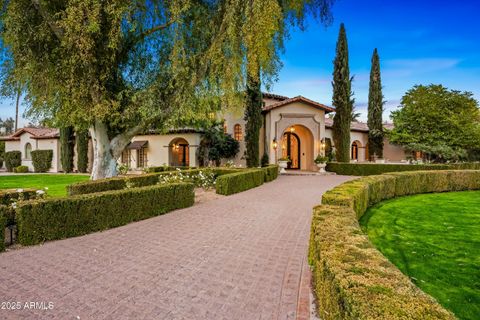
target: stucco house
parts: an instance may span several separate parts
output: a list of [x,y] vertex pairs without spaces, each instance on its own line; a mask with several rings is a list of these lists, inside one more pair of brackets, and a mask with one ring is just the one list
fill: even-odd
[[[333,120],[326,115],[335,110],[331,107],[301,96],[291,98],[275,94],[263,93],[263,123],[260,133],[260,155],[268,154],[270,163],[277,163],[279,158],[289,156],[292,161],[289,165],[289,169],[306,170],[317,170],[314,161],[315,157],[319,154],[323,154],[327,145],[333,146],[332,131]],[[127,147],[118,161],[134,169],[155,166],[169,165],[174,166],[197,166],[197,151],[202,138],[202,132],[194,129],[184,128],[171,130],[166,134],[151,133],[135,136]],[[6,141],[6,151],[18,150],[22,152],[22,164],[28,166],[32,171],[31,159],[28,152],[38,149],[52,149],[54,154],[51,172],[61,171],[59,137],[58,129],[46,129],[22,128],[12,135],[1,139]],[[243,113],[240,109],[238,114],[230,113],[218,114],[217,118],[224,121],[224,131],[240,142],[240,151],[233,160],[235,164],[245,166],[245,161],[243,157],[245,150],[245,121],[243,117]],[[351,160],[361,162],[368,161],[368,126],[364,123],[352,121],[350,134],[351,146]],[[384,160],[392,162],[405,161],[406,155],[403,148],[391,144],[385,139]],[[90,157],[94,155],[90,149]]]

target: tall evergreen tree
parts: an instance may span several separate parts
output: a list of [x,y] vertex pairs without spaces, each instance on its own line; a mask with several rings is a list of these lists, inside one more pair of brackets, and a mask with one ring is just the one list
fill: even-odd
[[77,151],[77,170],[82,173],[86,173],[88,168],[88,141],[89,137],[88,132],[87,130],[80,130],[82,131],[77,131],[76,137]]
[[60,128],[60,158],[63,170],[65,173],[69,173],[73,171],[73,162],[74,154],[75,140],[74,131],[73,127],[70,126],[66,127]]
[[245,111],[246,131],[245,142],[246,140],[246,162],[248,167],[259,167],[259,145],[260,129],[262,125],[262,105],[263,103],[261,89],[260,76],[257,78],[249,77],[247,82],[246,105]]
[[351,84],[352,80],[349,69],[348,46],[345,28],[342,22],[340,29],[336,49],[336,56],[334,61],[333,84],[333,105],[336,109],[333,124],[333,138],[336,150],[336,157],[338,162],[350,162],[350,126],[352,119],[354,101],[352,97]]
[[369,129],[368,142],[369,147],[368,152],[370,158],[375,155],[379,158],[383,158],[383,144],[384,135],[382,113],[383,115],[383,98],[381,80],[380,65],[379,56],[376,48],[375,48],[372,56],[369,88],[368,111],[368,125]]

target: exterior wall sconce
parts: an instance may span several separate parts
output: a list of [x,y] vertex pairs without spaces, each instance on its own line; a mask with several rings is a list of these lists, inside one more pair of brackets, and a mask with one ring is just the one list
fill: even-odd
[[276,140],[276,138],[274,138],[272,143],[273,149],[275,149],[276,150],[278,146],[278,144]]
[[295,130],[294,126],[293,126],[290,128],[290,132],[292,132],[292,134]]

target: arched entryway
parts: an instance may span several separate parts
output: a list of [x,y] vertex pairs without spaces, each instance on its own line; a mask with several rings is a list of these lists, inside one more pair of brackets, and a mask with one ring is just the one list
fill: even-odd
[[169,147],[169,165],[177,167],[180,166],[189,166],[189,145],[188,141],[183,138],[175,138],[170,142]]
[[359,159],[359,152],[361,147],[361,143],[357,140],[353,142],[351,146],[351,160],[358,161]]
[[291,161],[288,165],[288,169],[297,170],[313,170],[314,164],[313,162],[314,158],[314,143],[315,143],[312,132],[306,127],[302,125],[294,125],[288,127],[284,130],[282,135],[280,155],[282,157],[289,157]]
[[288,131],[284,133],[282,141],[282,156],[283,158],[287,157],[291,160],[288,164],[288,169],[295,169],[299,170],[301,167],[301,144],[300,139],[297,134],[293,132]]

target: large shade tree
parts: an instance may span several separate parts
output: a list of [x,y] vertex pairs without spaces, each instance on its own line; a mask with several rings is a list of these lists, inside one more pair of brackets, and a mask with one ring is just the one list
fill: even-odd
[[[256,77],[256,70],[262,69],[264,79],[273,79],[281,65],[278,57],[290,25],[303,26],[304,17],[310,12],[324,20],[330,19],[330,10],[333,0],[209,0],[182,0],[176,1],[140,0],[2,0],[2,30],[3,48],[14,63],[13,74],[17,82],[26,85],[30,116],[53,118],[64,125],[89,128],[94,148],[93,179],[116,176],[116,161],[132,137],[153,126],[157,129],[164,130],[176,125],[192,122],[216,108],[241,105],[247,74]],[[251,61],[246,65],[247,55]]]
[[467,158],[468,154],[472,155],[479,150],[480,142],[480,111],[478,103],[473,97],[472,93],[450,90],[440,85],[416,85],[402,97],[400,108],[390,114],[395,128],[388,133],[390,142],[403,146],[409,150],[422,152],[433,161],[457,160]]

